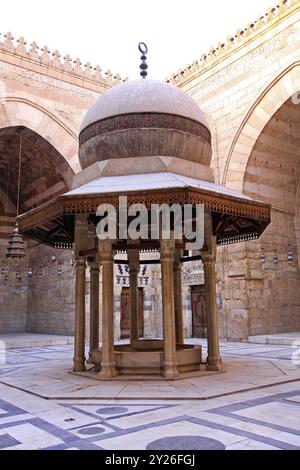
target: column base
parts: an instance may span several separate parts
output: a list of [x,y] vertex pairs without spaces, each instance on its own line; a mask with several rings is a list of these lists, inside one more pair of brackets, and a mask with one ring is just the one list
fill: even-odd
[[86,367],[85,362],[85,358],[74,358],[73,363],[74,361],[73,372],[83,372],[87,370]]
[[216,372],[224,370],[223,369],[222,360],[220,359],[216,360],[207,360],[206,369],[208,371],[212,371]]
[[111,363],[106,363],[108,364],[101,364],[101,370],[98,375],[99,375],[100,378],[108,379],[116,377],[118,374],[115,368],[115,365]]
[[175,380],[179,378],[179,373],[177,368],[178,367],[172,364],[164,364],[163,373],[163,377],[168,380]]

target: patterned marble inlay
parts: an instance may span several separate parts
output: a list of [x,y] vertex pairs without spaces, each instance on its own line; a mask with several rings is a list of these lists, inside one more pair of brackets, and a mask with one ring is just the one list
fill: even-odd
[[152,442],[147,446],[147,450],[204,450],[225,450],[225,446],[222,442],[212,439],[200,436],[177,436],[175,437],[163,438]]

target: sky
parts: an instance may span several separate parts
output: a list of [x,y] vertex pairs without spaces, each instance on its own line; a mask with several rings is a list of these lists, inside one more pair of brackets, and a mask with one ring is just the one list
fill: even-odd
[[16,39],[22,35],[29,44],[34,40],[41,48],[46,44],[52,52],[57,48],[63,57],[68,53],[73,59],[80,58],[83,63],[89,62],[94,66],[99,64],[103,71],[110,69],[114,74],[119,73],[122,78],[128,77],[134,79],[139,77],[140,53],[136,47],[141,40],[147,44],[149,51],[148,55],[149,77],[163,80],[200,57],[203,53],[207,53],[211,46],[217,46],[220,41],[225,42],[227,37],[265,13],[270,6],[276,5],[276,0],[194,0],[50,0],[15,0],[1,2],[0,17],[0,41],[3,34],[10,30]]

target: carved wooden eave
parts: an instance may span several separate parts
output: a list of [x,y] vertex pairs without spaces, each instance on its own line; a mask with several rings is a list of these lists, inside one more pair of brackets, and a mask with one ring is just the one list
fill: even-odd
[[40,241],[54,247],[71,248],[74,238],[74,217],[78,214],[86,214],[95,219],[98,206],[102,204],[111,204],[118,210],[120,196],[126,196],[128,207],[134,204],[144,204],[149,210],[152,204],[178,204],[182,205],[187,204],[203,204],[205,208],[213,213],[214,229],[219,245],[254,239],[259,237],[270,223],[271,206],[245,197],[245,198],[192,187],[124,192],[116,192],[101,194],[68,194],[60,196],[18,217],[20,231],[23,235]]

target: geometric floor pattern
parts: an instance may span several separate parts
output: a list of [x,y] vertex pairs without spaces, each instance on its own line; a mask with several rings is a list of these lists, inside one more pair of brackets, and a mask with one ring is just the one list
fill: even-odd
[[[182,450],[300,450],[300,381],[288,384],[276,385],[272,387],[203,401],[187,401],[139,400],[137,395],[137,400],[67,400],[51,401],[31,395],[15,387],[0,384],[0,449],[15,450],[34,449],[53,450]],[[20,374],[27,368],[50,356],[62,359],[71,354],[71,348],[60,346],[9,351],[7,365],[0,370],[0,374],[10,374],[9,370],[19,369]],[[242,345],[224,346],[223,355],[258,355],[262,357],[271,356],[273,360],[277,357],[288,360],[290,352],[287,348],[276,347],[263,349],[259,346]]]
[[[300,383],[299,388],[294,390],[245,401],[236,401],[230,405],[216,406],[202,410],[195,404],[132,403],[50,403],[47,412],[31,413],[20,407],[13,405],[8,401],[0,400],[0,449],[85,450],[194,450],[228,450],[233,449],[300,450]],[[58,421],[62,414],[65,416],[63,424]],[[36,397],[30,400],[41,400]]]

